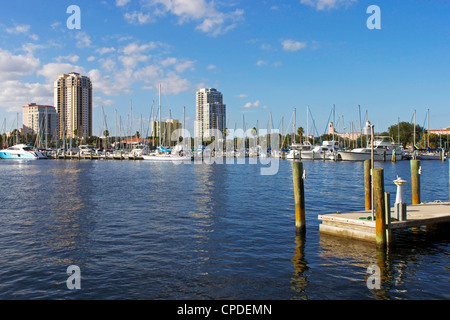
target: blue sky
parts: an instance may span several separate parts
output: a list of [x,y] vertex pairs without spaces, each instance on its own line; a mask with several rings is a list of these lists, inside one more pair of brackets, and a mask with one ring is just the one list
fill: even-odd
[[[15,126],[17,114],[27,102],[53,105],[53,82],[59,74],[75,71],[91,77],[94,87],[94,135],[101,132],[104,111],[109,129],[114,133],[116,111],[125,127],[132,100],[134,129],[139,130],[141,115],[146,129],[153,102],[158,103],[158,84],[162,83],[162,118],[168,118],[170,109],[173,118],[183,120],[183,107],[186,107],[187,128],[192,130],[195,113],[195,91],[202,87],[213,87],[222,92],[227,106],[228,128],[241,127],[244,119],[247,128],[255,126],[266,128],[271,114],[274,128],[281,129],[282,117],[285,131],[292,118],[293,108],[297,110],[296,124],[306,128],[306,107],[310,107],[309,132],[324,133],[334,103],[336,120],[342,131],[359,126],[358,104],[364,121],[366,113],[378,132],[398,121],[412,121],[413,112],[417,109],[417,123],[423,125],[429,107],[431,130],[450,126],[450,2],[434,0],[397,1],[393,0],[269,0],[265,1],[245,0],[135,0],[83,1],[16,0],[0,2],[0,131],[6,118],[8,131]],[[81,30],[68,30],[66,22],[71,15],[65,12],[70,5],[78,5],[81,10]],[[370,15],[366,11],[371,4],[381,8],[381,30],[368,30],[366,23]]]

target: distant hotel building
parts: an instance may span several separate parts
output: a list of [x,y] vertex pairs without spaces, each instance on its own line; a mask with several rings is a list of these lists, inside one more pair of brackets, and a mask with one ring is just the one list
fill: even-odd
[[57,79],[54,83],[54,103],[56,111],[59,115],[59,137],[87,137],[92,136],[92,84],[89,78],[73,72],[68,74],[59,75]]
[[223,102],[223,98],[222,93],[213,88],[202,88],[196,94],[196,114],[195,137],[210,138],[211,136],[208,130],[211,129],[217,129],[223,133],[226,126],[226,106]]
[[329,122],[328,129],[328,133],[329,135],[333,135],[333,134],[341,138],[349,139],[352,140],[356,140],[360,138],[361,136],[361,132],[348,132],[340,133],[336,131],[334,126],[333,122]]
[[35,103],[31,103],[24,106],[23,109],[23,134],[32,134],[45,135],[52,139],[58,137],[58,121],[59,117],[54,107],[46,105],[38,105]]

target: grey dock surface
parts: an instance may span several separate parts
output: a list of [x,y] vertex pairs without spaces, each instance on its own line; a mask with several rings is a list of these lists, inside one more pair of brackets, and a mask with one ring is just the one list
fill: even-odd
[[[347,213],[339,213],[320,215],[318,217],[322,222],[319,228],[320,232],[337,236],[373,242],[376,242],[375,225],[375,221],[366,219],[373,216],[371,210],[360,211]],[[450,202],[434,202],[430,203],[424,203],[416,205],[407,205],[407,221],[397,221],[395,213],[393,208],[391,208],[391,215],[390,230],[396,230],[424,226],[441,223],[450,222]]]

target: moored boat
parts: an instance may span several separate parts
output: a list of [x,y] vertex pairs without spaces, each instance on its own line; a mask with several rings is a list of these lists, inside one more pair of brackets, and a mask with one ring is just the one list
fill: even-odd
[[43,153],[38,151],[34,151],[32,146],[31,145],[21,144],[17,144],[6,149],[0,150],[0,159],[21,159],[28,160],[43,159],[47,159],[47,156]]
[[[383,136],[379,136],[374,139],[373,149],[374,161],[391,160],[395,152],[395,161],[402,160],[403,156],[403,151],[401,145],[394,144],[392,138]],[[339,159],[345,161],[363,161],[371,159],[372,149],[370,144],[368,147],[362,148],[357,148],[347,151],[339,151],[338,154]]]

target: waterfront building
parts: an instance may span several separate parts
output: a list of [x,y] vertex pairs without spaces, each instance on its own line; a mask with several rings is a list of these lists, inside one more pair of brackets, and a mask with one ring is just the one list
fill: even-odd
[[333,122],[329,122],[328,129],[328,134],[330,135],[334,135],[341,138],[353,140],[358,140],[361,136],[361,132],[337,132],[335,129]]
[[155,137],[155,141],[158,141],[159,137],[159,133],[161,132],[161,144],[164,146],[174,145],[177,143],[172,141],[171,140],[172,134],[175,130],[180,129],[182,129],[182,125],[179,120],[172,119],[168,119],[165,121],[152,121],[151,128],[151,137]]
[[58,134],[58,123],[59,117],[56,110],[53,106],[43,105],[39,105],[35,103],[31,103],[23,106],[23,134],[36,134],[43,137],[46,136],[52,139],[57,138]]
[[78,73],[72,72],[73,73],[59,75],[57,79],[54,83],[54,103],[56,111],[59,115],[59,138],[79,137],[82,138],[92,136],[92,84],[89,77],[83,76]]
[[203,88],[196,92],[196,112],[195,137],[206,139],[211,137],[209,130],[212,129],[217,129],[223,133],[226,126],[226,106],[223,102],[223,97],[222,93],[213,88]]

